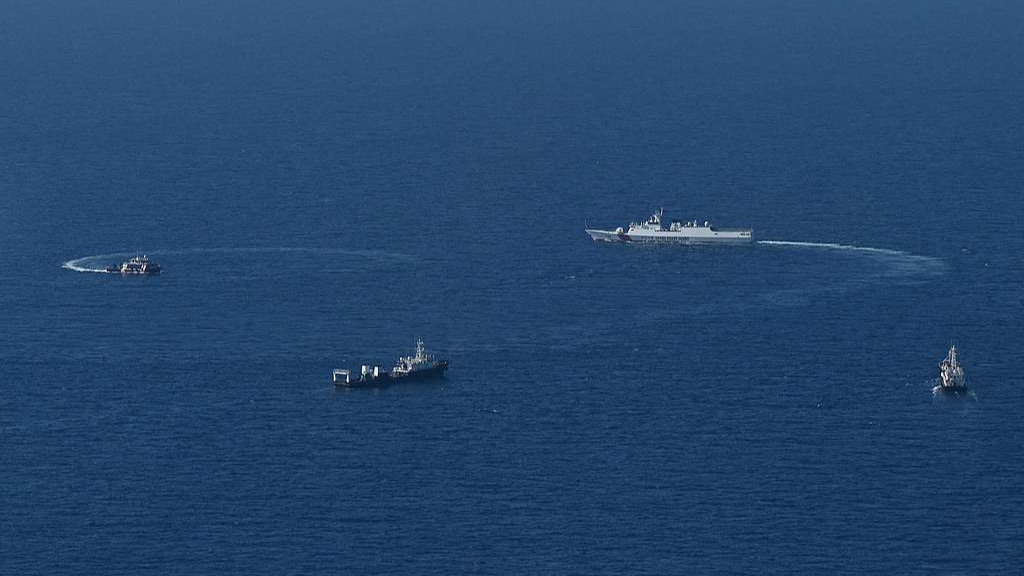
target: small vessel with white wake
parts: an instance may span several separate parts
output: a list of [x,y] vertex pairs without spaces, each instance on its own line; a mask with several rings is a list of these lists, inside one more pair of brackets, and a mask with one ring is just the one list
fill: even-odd
[[384,371],[378,366],[361,365],[360,375],[354,379],[350,369],[333,369],[333,381],[335,386],[343,388],[370,387],[378,387],[387,385],[394,382],[417,381],[443,377],[448,367],[448,359],[437,359],[426,351],[422,340],[417,339],[415,354],[411,356],[404,356],[399,358],[395,366],[389,371]]
[[955,395],[966,395],[968,391],[964,372],[958,361],[958,354],[954,344],[949,350],[946,358],[939,363],[938,385],[932,391]]
[[149,260],[147,255],[137,255],[115,266],[107,266],[106,271],[110,273],[117,273],[128,276],[141,275],[156,275],[161,273],[161,266]]
[[619,227],[614,230],[584,229],[594,241],[614,242],[691,244],[698,243],[748,243],[752,241],[752,229],[720,228],[706,221],[702,225],[697,221],[679,222],[674,220],[667,229],[663,223],[663,209],[659,209],[643,223],[631,223],[627,229]]

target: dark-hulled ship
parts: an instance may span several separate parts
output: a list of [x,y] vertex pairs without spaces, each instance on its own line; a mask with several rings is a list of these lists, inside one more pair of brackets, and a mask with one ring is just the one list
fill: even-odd
[[436,358],[425,351],[423,341],[418,339],[416,343],[415,355],[400,357],[394,367],[389,371],[384,371],[378,366],[361,365],[360,375],[354,379],[350,369],[334,369],[333,374],[333,382],[338,387],[345,388],[368,387],[378,387],[397,382],[418,381],[439,378],[443,377],[448,367],[448,360]]
[[939,363],[939,373],[937,382],[937,386],[933,389],[934,392],[960,396],[968,394],[968,390],[963,369],[959,364],[957,350],[953,344],[947,354],[947,357]]
[[137,255],[115,266],[110,266],[105,269],[109,273],[117,273],[128,276],[145,275],[156,275],[161,273],[161,266],[149,260],[148,255]]

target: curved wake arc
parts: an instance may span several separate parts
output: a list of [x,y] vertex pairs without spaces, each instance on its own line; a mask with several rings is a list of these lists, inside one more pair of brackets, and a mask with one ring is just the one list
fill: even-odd
[[888,264],[890,271],[886,276],[938,275],[944,273],[946,269],[946,263],[940,258],[915,254],[904,251],[892,249],[831,243],[773,240],[760,240],[755,242],[760,245],[775,247],[840,251],[878,258]]
[[[242,254],[303,253],[326,255],[339,255],[375,259],[382,262],[414,262],[419,261],[410,255],[404,254],[372,250],[288,247],[269,247],[257,248],[199,248],[175,250],[161,250],[149,251],[148,254],[157,256],[166,255],[211,254],[219,253]],[[85,256],[62,262],[62,268],[78,272],[89,273],[109,273],[103,263],[108,263],[137,253],[134,251]]]
[[62,268],[78,272],[91,273],[109,273],[105,267],[101,268],[90,267],[87,263],[91,261],[112,259],[124,256],[128,254],[115,253],[115,254],[96,255],[83,257],[66,261],[62,264]]

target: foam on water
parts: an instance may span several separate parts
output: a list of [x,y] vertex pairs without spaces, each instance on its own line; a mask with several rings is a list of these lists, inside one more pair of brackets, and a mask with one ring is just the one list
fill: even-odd
[[[293,247],[253,247],[249,248],[199,248],[172,250],[158,250],[146,252],[156,256],[167,255],[210,254],[216,253],[247,254],[290,253],[302,253],[326,255],[343,255],[354,256],[376,260],[396,262],[403,261],[416,261],[412,255],[373,250]],[[62,264],[63,268],[77,272],[92,273],[108,273],[105,266],[96,263],[113,261],[131,256],[137,252],[119,252],[106,254],[85,256],[67,261]]]
[[109,273],[104,267],[98,268],[89,265],[89,263],[101,260],[109,260],[125,256],[126,254],[115,253],[115,254],[94,255],[82,257],[64,262],[61,266],[66,269],[78,272],[93,273]]
[[931,390],[933,398],[954,402],[960,400],[970,400],[975,401],[979,399],[973,390],[968,390],[963,396],[952,395],[948,395],[943,392],[941,386],[935,385]]
[[759,240],[756,244],[770,246],[838,251],[842,251],[878,257],[885,260],[890,268],[890,272],[884,276],[935,275],[942,274],[946,268],[945,262],[935,257],[914,254],[900,250],[863,246],[848,245],[835,243],[826,243],[774,240]]
[[760,290],[744,297],[724,300],[715,299],[698,301],[689,298],[683,306],[641,311],[636,322],[659,322],[680,316],[701,317],[724,312],[737,313],[757,310],[766,307],[800,307],[811,303],[818,295],[829,294],[835,295],[851,291],[864,290],[879,284],[906,286],[920,284],[945,273],[948,265],[941,259],[892,249],[831,243],[773,240],[760,240],[755,243],[768,248],[802,250],[819,253],[819,257],[863,258],[871,260],[872,265],[859,267],[854,274],[844,272],[848,267],[838,266],[832,278],[815,275],[792,286],[765,281]]
[[832,243],[803,242],[797,241],[767,240],[760,240],[756,243],[765,245],[825,249],[854,251],[893,256],[910,256],[916,258],[926,258],[938,260],[930,257],[914,255],[903,251],[890,249]]

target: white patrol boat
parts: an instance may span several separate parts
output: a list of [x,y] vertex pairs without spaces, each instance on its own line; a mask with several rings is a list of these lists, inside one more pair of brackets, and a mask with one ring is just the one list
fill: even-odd
[[958,361],[958,355],[954,344],[948,352],[946,358],[939,363],[939,369],[938,384],[932,391],[956,395],[966,394],[968,391],[964,372]]
[[644,223],[631,223],[626,231],[621,227],[611,230],[585,229],[594,241],[650,243],[679,243],[683,244],[700,243],[748,243],[752,241],[752,229],[719,228],[706,221],[701,225],[697,221],[681,222],[672,222],[667,229],[663,224],[663,209],[659,209]]
[[161,274],[161,266],[149,260],[148,256],[144,255],[141,256],[137,255],[115,266],[110,266],[106,268],[106,272],[111,273],[119,273],[126,276],[153,275]]

